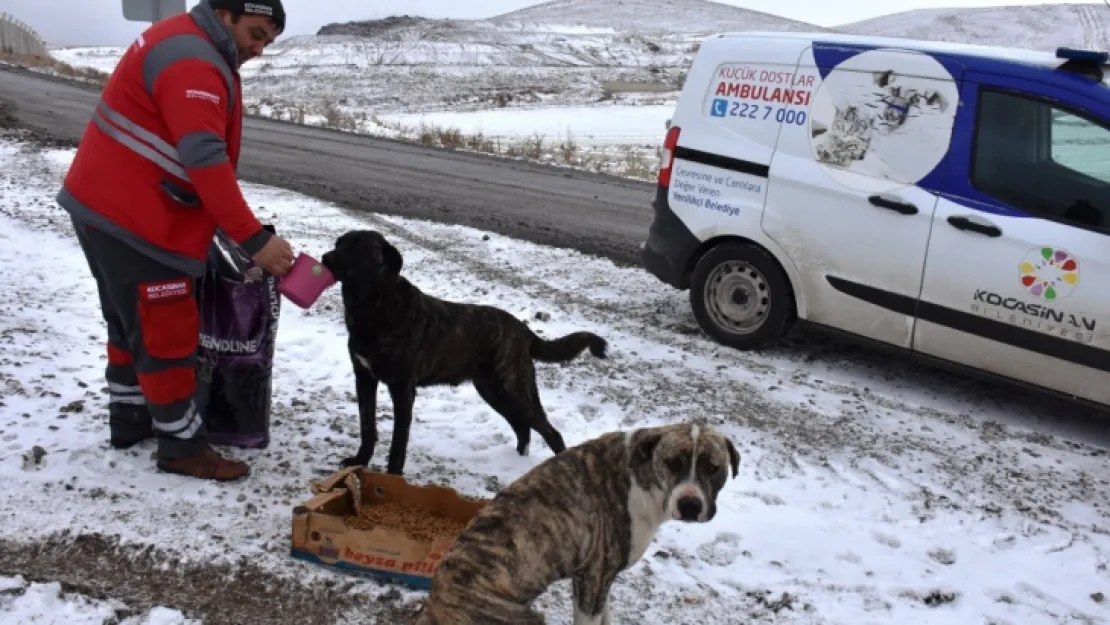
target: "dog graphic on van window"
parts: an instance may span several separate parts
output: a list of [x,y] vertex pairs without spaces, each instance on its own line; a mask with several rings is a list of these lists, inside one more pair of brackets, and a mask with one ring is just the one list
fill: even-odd
[[949,105],[947,99],[937,91],[897,83],[898,75],[892,70],[873,73],[875,85],[881,89],[874,93],[873,101],[837,105],[831,128],[815,127],[812,132],[812,137],[823,137],[814,147],[818,161],[830,165],[847,168],[853,161],[861,161],[866,157],[873,137],[877,134],[888,135],[903,126],[913,110],[920,113],[945,112]]

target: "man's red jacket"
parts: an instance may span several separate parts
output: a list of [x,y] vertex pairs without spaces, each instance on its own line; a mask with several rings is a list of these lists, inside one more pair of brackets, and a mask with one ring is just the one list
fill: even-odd
[[218,226],[252,256],[271,238],[242,197],[236,176],[242,126],[241,84],[238,72],[238,52],[230,33],[207,3],[201,2],[189,12],[153,24],[127,49],[105,87],[57,199],[75,220],[94,226],[134,246],[154,260],[194,276],[202,274],[215,230]]

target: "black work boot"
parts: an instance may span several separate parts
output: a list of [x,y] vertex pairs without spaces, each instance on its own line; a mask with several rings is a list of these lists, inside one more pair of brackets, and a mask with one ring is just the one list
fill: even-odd
[[146,406],[112,403],[109,408],[110,443],[113,448],[120,449],[126,449],[155,435],[152,426],[152,419]]

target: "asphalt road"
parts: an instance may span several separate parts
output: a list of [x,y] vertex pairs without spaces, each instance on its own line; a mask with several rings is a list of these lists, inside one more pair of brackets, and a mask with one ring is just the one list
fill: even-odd
[[[255,118],[246,119],[239,174],[242,180],[281,187],[354,209],[459,224],[538,243],[574,249],[625,264],[638,264],[638,252],[651,220],[653,185],[631,180],[468,153],[429,148],[420,145]],[[13,108],[19,125],[44,130],[62,140],[78,141],[98,97],[97,88],[0,65],[0,99]]]

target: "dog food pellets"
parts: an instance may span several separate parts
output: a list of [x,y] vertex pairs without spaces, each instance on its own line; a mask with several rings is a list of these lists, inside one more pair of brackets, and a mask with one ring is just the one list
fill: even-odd
[[379,526],[404,532],[410,539],[425,542],[446,538],[456,538],[466,527],[466,523],[434,515],[423,509],[395,503],[383,503],[385,504],[364,505],[358,516],[350,515],[345,520],[349,527],[362,530],[368,530]]

